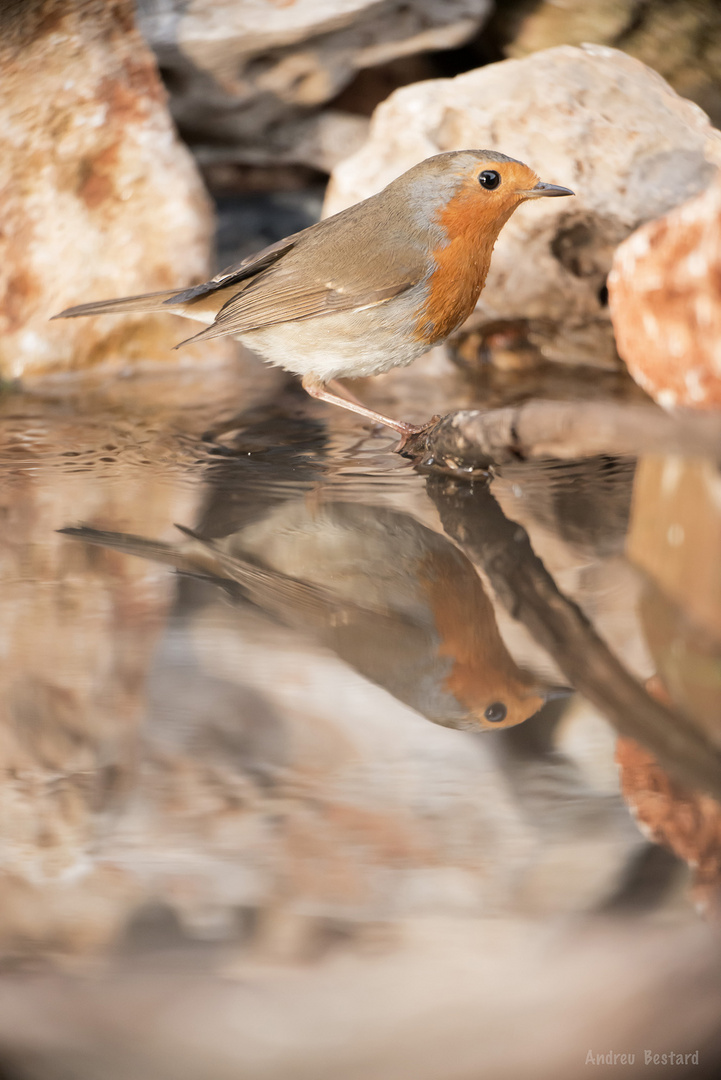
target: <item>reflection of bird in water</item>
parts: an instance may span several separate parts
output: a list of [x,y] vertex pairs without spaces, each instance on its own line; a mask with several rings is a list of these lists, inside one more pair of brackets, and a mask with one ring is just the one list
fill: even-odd
[[80,528],[61,530],[82,540],[167,563],[184,572],[206,577],[329,649],[363,675],[434,722],[453,728],[490,730],[520,724],[565,689],[544,686],[516,665],[498,632],[493,607],[472,564],[448,540],[406,515],[376,507],[337,503],[313,511],[301,500],[283,506],[277,512],[221,539],[206,540],[185,529],[178,544],[168,544],[130,535]]

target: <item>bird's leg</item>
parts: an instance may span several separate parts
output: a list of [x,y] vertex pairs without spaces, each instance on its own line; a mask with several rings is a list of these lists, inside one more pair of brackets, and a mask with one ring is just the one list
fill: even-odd
[[359,407],[364,408],[363,404],[353,392],[339,379],[331,379],[325,385],[332,393],[337,395],[346,401],[354,404]]
[[358,401],[350,401],[328,391],[324,382],[320,379],[311,375],[307,375],[302,378],[303,388],[314,398],[331,403],[356,413],[374,422],[391,428],[403,436],[403,441],[411,435],[419,433],[423,428],[393,419],[370,409],[363,405]]
[[[363,404],[357,396],[352,392],[348,386],[339,379],[335,378],[328,381],[325,385],[332,393],[336,393],[345,400],[363,408]],[[375,435],[383,429],[384,425],[379,423],[373,425],[372,431]]]

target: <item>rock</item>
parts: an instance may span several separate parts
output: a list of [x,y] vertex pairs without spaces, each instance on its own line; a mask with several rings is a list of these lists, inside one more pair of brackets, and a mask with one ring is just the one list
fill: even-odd
[[642,571],[644,586],[636,607],[657,672],[673,702],[702,727],[712,741],[721,747],[721,565],[718,555],[721,544],[721,480],[715,460],[669,454],[643,457],[636,470],[631,519],[627,542],[627,559]]
[[663,456],[655,454],[642,459],[636,471],[630,528],[627,543],[627,557],[635,564],[684,611],[689,621],[705,629],[706,633],[721,643],[721,566],[718,555],[721,538],[721,480],[714,459],[670,454]]
[[[136,749],[144,711],[144,685],[158,634],[173,597],[173,584],[165,570],[139,560],[117,560],[101,567],[90,551],[58,534],[59,528],[82,520],[113,524],[147,521],[160,531],[171,520],[192,520],[199,496],[188,478],[196,454],[148,432],[148,422],[129,420],[133,407],[103,404],[96,391],[89,412],[78,416],[77,400],[69,405],[45,404],[35,396],[1,396],[0,449],[4,476],[0,504],[5,539],[0,556],[4,600],[0,617],[0,647],[5,658],[0,673],[0,740],[3,774],[0,796],[0,847],[4,872],[0,884],[0,949],[55,947],[82,953],[108,943],[143,887],[121,869],[94,857],[98,840],[118,812],[134,783]],[[155,379],[151,393],[134,388],[135,411],[159,422],[168,415]],[[138,452],[163,468],[138,468]],[[182,409],[168,410],[182,426]],[[196,400],[202,401],[203,386],[195,387]]]
[[477,32],[491,8],[490,0],[416,0],[411,4],[396,0],[303,0],[283,4],[273,0],[161,0],[139,0],[139,26],[156,53],[172,96],[172,112],[184,136],[193,146],[202,162],[229,160],[255,164],[294,162],[327,169],[359,146],[368,123],[360,117],[333,111],[321,113],[319,109],[347,86],[358,71],[414,54],[459,46]]
[[522,57],[538,50],[562,44],[579,45],[587,41],[616,47],[647,64],[664,76],[676,91],[694,101],[707,111],[715,124],[721,123],[721,78],[719,74],[719,51],[721,47],[721,10],[715,0],[666,0],[662,4],[650,4],[642,0],[565,0],[562,4],[549,0],[543,0],[528,11],[528,0],[511,0],[498,9],[494,29],[501,39],[507,39],[506,54],[512,57]]
[[177,142],[154,61],[134,27],[130,0],[107,4],[100,0],[47,0],[30,6],[13,5],[0,16],[0,191],[4,192],[0,208],[0,377],[11,378],[52,370],[87,367],[119,355],[124,362],[157,354],[164,360],[183,335],[175,321],[163,316],[108,317],[48,323],[50,316],[79,301],[144,292],[202,280],[207,273],[212,224],[209,202],[188,152]]
[[693,871],[692,896],[697,906],[708,916],[717,921],[721,913],[721,805],[711,797],[684,787],[670,778],[646,748],[631,739],[620,737],[617,744],[616,757],[623,795],[642,832],[651,840],[670,849],[680,858],[687,862]]
[[572,187],[577,198],[551,201],[519,209],[500,234],[485,290],[467,330],[489,322],[527,320],[531,339],[548,359],[611,366],[618,363],[606,301],[605,281],[616,245],[641,223],[656,217],[706,187],[714,171],[707,158],[721,138],[698,107],[678,97],[657,74],[619,51],[590,45],[579,48],[564,45],[520,60],[505,61],[450,79],[423,83],[398,90],[374,114],[369,138],[362,150],[335,168],[323,211],[329,215],[375,192],[416,162],[437,152],[469,147],[487,147],[505,152],[530,164],[544,180]]
[[617,250],[609,280],[609,300],[619,351],[635,380],[663,406],[721,407],[721,173],[705,193],[633,233]]

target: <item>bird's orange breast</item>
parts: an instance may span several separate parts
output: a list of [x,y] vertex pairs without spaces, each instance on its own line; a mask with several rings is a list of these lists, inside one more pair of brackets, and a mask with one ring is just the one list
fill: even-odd
[[491,221],[482,203],[482,193],[465,187],[447,202],[435,219],[445,233],[446,241],[432,252],[435,268],[430,275],[428,296],[417,322],[417,337],[431,344],[443,340],[471,314],[485,283],[494,243],[502,224],[495,215]]

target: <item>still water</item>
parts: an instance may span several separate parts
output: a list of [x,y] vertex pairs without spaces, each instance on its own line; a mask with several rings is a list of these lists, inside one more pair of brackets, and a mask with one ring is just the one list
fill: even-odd
[[[697,458],[597,456],[564,461],[515,461],[471,482],[422,468],[393,453],[394,438],[316,403],[252,361],[210,371],[169,371],[6,396],[0,401],[0,653],[2,660],[0,707],[0,952],[6,973],[0,1033],[21,1076],[55,1075],[34,1062],[41,1028],[53,1054],[89,1055],[72,1075],[148,1076],[183,1075],[183,1040],[213,1024],[193,996],[208,977],[249,986],[241,1045],[227,1034],[207,1039],[248,1076],[367,1076],[466,1076],[474,1072],[455,1071],[423,1055],[424,1017],[445,1022],[493,970],[500,1001],[510,1000],[509,970],[525,956],[528,928],[633,914],[642,926],[671,925],[674,933],[705,934],[693,903],[714,907],[714,872],[692,882],[685,861],[649,841],[622,799],[616,737],[652,733],[647,747],[667,766],[680,759],[684,784],[697,775],[700,789],[713,789],[721,707],[721,490],[715,464]],[[166,1011],[167,1034],[152,1051],[137,994]],[[152,981],[167,977],[195,1002],[184,1020]],[[478,387],[459,375],[441,403],[447,409],[477,401]],[[225,1075],[201,1037],[187,1075]],[[520,398],[512,376],[483,388],[492,404]],[[626,796],[638,814],[645,780],[625,772]],[[598,377],[609,401],[635,394],[612,376]],[[139,1039],[153,1066],[117,1050],[125,1038]],[[322,1020],[344,1001],[336,1045]],[[695,826],[686,833],[689,861],[699,863]],[[670,960],[643,968],[652,984]],[[97,997],[86,980],[107,979]]]

